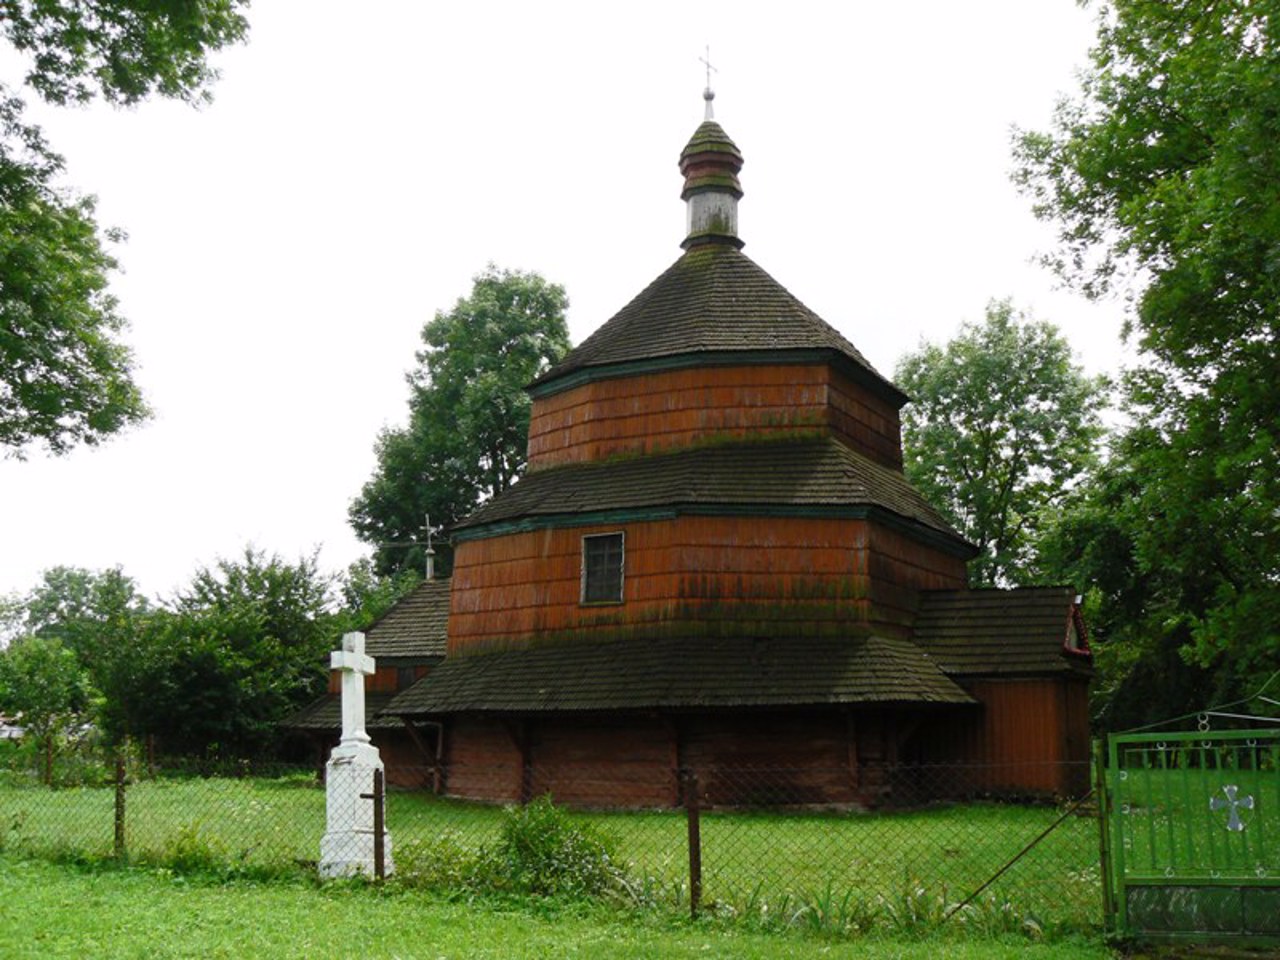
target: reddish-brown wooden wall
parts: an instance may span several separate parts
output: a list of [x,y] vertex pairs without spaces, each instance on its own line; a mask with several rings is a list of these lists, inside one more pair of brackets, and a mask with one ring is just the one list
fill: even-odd
[[1020,790],[1056,794],[1077,793],[1088,787],[1089,743],[1087,712],[1087,681],[1081,678],[1017,678],[965,680],[962,685],[982,704],[982,710],[963,719],[925,725],[912,740],[912,758],[936,762],[966,762],[981,765],[972,771],[973,787],[994,790]]
[[[386,666],[376,665],[374,674],[365,678],[365,689],[369,692],[375,692],[394,693],[401,689],[398,685],[399,671],[399,665]],[[341,693],[341,670],[331,670],[329,675],[328,688],[329,693]],[[425,665],[415,665],[414,670],[414,679],[419,679],[429,673],[429,667]]]
[[[672,520],[540,530],[465,541],[455,548],[448,646],[450,655],[471,646],[516,646],[528,638],[589,629],[595,637],[686,632],[697,634],[836,632],[863,625],[898,630],[903,614],[893,605],[883,617],[868,601],[897,588],[959,587],[964,582],[963,562],[928,546],[878,530],[878,523],[855,519],[757,518],[683,516]],[[621,604],[581,605],[581,540],[584,535],[620,530],[625,533],[624,600]],[[883,551],[899,551],[900,559],[868,558],[867,543],[874,539]],[[892,603],[906,602],[893,593]]]
[[823,364],[778,366],[704,367],[595,381],[534,401],[528,443],[528,469],[535,470],[558,464],[678,449],[709,440],[747,436],[831,433],[856,450],[881,463],[901,469],[900,419],[896,408]]
[[919,590],[962,589],[967,583],[967,568],[964,560],[877,523],[868,526],[867,570],[874,621],[887,633],[908,638],[916,616]]
[[[699,792],[705,803],[722,805],[849,803],[878,799],[859,795],[858,752],[851,740],[881,737],[884,726],[876,716],[856,721],[867,728],[861,731],[846,713],[836,711],[796,711],[779,713],[667,716],[642,715],[540,716],[502,721],[472,717],[451,718],[446,736],[447,794],[495,802],[519,801],[522,782],[527,776],[526,798],[551,793],[557,802],[588,807],[670,807],[681,803],[678,770],[686,768],[699,772]],[[878,743],[872,753],[885,752]]]

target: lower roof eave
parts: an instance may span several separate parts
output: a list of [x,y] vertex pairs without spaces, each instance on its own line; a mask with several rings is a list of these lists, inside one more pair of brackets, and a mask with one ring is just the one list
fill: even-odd
[[394,715],[408,722],[435,721],[450,717],[466,716],[500,718],[513,718],[533,715],[544,716],[674,715],[679,716],[740,713],[764,714],[803,711],[867,712],[886,709],[935,712],[979,707],[980,702],[971,697],[960,700],[915,700],[803,701],[787,703],[728,703],[670,704],[666,703],[630,704],[613,707],[598,705],[569,706],[563,705],[528,705],[497,708],[480,705],[458,705],[442,709],[427,709],[411,712],[400,712]]

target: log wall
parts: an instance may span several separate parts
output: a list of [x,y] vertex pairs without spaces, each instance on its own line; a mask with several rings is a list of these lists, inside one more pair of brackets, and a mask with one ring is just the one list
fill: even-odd
[[534,401],[528,441],[528,469],[535,470],[553,465],[679,449],[717,439],[830,433],[873,460],[901,470],[902,460],[898,409],[824,364],[795,364],[780,366],[703,367],[595,381]]

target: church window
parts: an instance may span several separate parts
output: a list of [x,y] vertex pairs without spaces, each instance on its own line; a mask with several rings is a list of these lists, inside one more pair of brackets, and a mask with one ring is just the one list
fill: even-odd
[[624,535],[619,533],[583,536],[582,541],[582,603],[620,603],[623,599]]

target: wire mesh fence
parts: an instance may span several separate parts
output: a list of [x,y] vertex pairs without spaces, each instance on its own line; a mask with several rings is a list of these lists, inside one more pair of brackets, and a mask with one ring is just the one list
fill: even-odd
[[[765,919],[839,914],[842,926],[859,928],[881,922],[920,928],[944,921],[1013,927],[1031,924],[1093,930],[1102,922],[1097,807],[1036,791],[1008,789],[1007,783],[1035,783],[1035,772],[967,765],[891,766],[863,771],[863,777],[883,785],[887,801],[874,807],[821,795],[811,786],[840,772],[757,767],[693,769],[627,778],[574,775],[571,784],[530,775],[514,776],[510,767],[435,767],[388,767],[385,815],[397,875],[442,887],[475,882],[479,863],[491,874],[517,868],[511,858],[494,855],[513,839],[512,810],[550,793],[563,808],[556,814],[606,852],[615,887],[638,902],[674,904]],[[133,757],[127,764],[101,763],[92,776],[82,768],[72,785],[45,785],[34,769],[0,770],[0,847],[39,855],[113,856],[180,869],[281,871],[316,870],[326,833],[326,790],[314,767],[166,762],[153,768]],[[1085,770],[1050,770],[1058,782],[1088,783]],[[351,828],[368,829],[363,812]]]

